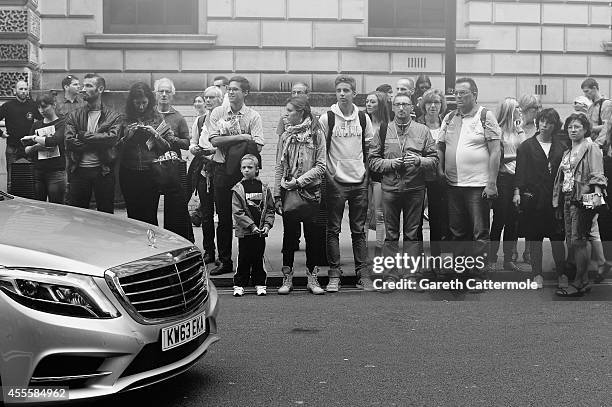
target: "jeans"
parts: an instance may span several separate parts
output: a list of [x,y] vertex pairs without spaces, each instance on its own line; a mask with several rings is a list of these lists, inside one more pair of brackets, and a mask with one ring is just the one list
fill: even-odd
[[[213,179],[209,177],[208,179],[200,175],[198,181],[197,189],[200,202],[200,209],[202,217],[203,247],[205,253],[210,254],[214,256],[215,250],[215,241],[214,208],[215,208],[214,201],[214,183]],[[209,187],[206,182],[211,182]]]
[[[295,241],[301,233],[302,222],[292,220],[287,217],[283,216],[283,239],[282,244],[283,266],[293,267],[295,251],[294,250]],[[312,272],[315,266],[319,265],[317,238],[317,234],[320,227],[313,222],[303,222],[304,226],[304,234],[306,246],[306,264],[308,271]]]
[[238,239],[238,265],[233,279],[235,286],[243,287],[249,285],[249,281],[250,277],[254,286],[265,286],[267,275],[263,266],[263,258],[265,250],[265,238],[257,235],[250,235]]
[[71,206],[83,208],[89,208],[92,192],[93,191],[96,202],[97,210],[103,212],[110,213],[114,213],[114,199],[115,177],[113,171],[103,176],[101,167],[85,168],[87,167],[78,167],[73,173],[69,174],[70,184],[70,193],[69,202]]
[[491,240],[489,258],[489,262],[496,262],[502,231],[503,229],[503,244],[504,262],[510,262],[517,239],[517,212],[513,203],[514,185],[515,176],[510,174],[499,173],[497,184],[498,190],[498,197],[493,204],[493,221],[491,227],[490,238]]
[[[395,257],[399,251],[400,213],[403,218],[403,252],[414,258],[420,256],[420,243],[423,239],[419,234],[419,229],[421,222],[422,212],[425,196],[425,189],[400,192],[395,192],[383,191],[383,202],[386,233],[384,251],[385,256]],[[411,273],[419,273],[421,270],[410,270]]]
[[366,221],[368,202],[367,176],[361,184],[341,184],[328,177],[327,188],[327,204],[328,218],[326,239],[327,243],[327,255],[330,268],[328,277],[340,277],[342,273],[340,263],[339,235],[341,231],[341,224],[346,201],[348,201],[351,236],[356,275],[358,278],[368,276],[367,265]]
[[66,170],[50,171],[34,170],[35,194],[35,199],[42,201],[50,200],[48,202],[55,203],[64,204],[66,187]]
[[[482,256],[486,258],[489,250],[490,239],[489,235],[490,215],[490,202],[482,197],[484,187],[463,187],[449,186],[448,191],[449,213],[449,227],[453,243],[452,251],[455,256],[471,256],[473,257]],[[477,276],[483,273],[473,269],[470,274]]]
[[448,239],[449,235],[448,207],[447,190],[447,186],[445,182],[437,180],[427,183],[427,196],[430,234],[431,256],[439,256],[446,248],[441,244]]

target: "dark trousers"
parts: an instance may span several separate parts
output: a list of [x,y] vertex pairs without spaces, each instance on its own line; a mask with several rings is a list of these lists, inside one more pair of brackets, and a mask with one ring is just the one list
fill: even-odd
[[432,256],[439,256],[445,247],[442,246],[442,242],[444,242],[448,239],[449,235],[448,208],[447,187],[445,181],[435,181],[427,183],[427,191],[428,211],[430,231],[431,253]]
[[249,281],[250,277],[254,286],[266,286],[266,273],[263,266],[263,258],[265,250],[265,238],[257,235],[250,235],[238,239],[238,265],[234,277],[234,285],[242,287],[249,285]]
[[604,255],[607,261],[612,260],[612,184],[612,158],[605,153],[603,162],[604,164],[604,174],[608,179],[607,196],[606,200],[608,204],[608,209],[601,210],[599,213],[598,220],[599,229],[604,251]]
[[109,213],[114,213],[114,202],[115,176],[112,170],[107,174],[103,176],[101,167],[95,167],[91,168],[85,167],[79,167],[69,175],[70,183],[70,192],[69,201],[71,206],[83,208],[88,208],[91,200],[92,191],[95,197],[96,205],[98,211]]
[[67,176],[65,170],[52,171],[34,170],[35,194],[35,199],[42,201],[50,200],[48,202],[63,204],[65,203],[66,181]]
[[[419,256],[420,252],[420,247],[419,242],[423,240],[419,235],[419,230],[424,202],[425,194],[425,189],[411,191],[399,192],[382,191],[386,235],[385,239],[384,252],[385,256],[395,257],[399,251],[400,216],[402,217],[403,241],[403,252],[415,258]],[[421,270],[410,270],[413,274]]]
[[216,234],[217,238],[218,258],[224,264],[232,266],[232,259],[233,217],[232,212],[232,193],[231,188],[240,180],[227,174],[226,175],[225,164],[218,164],[215,166],[214,183],[214,202],[218,217],[218,222]]
[[356,274],[358,278],[368,276],[367,263],[366,222],[368,201],[367,177],[361,184],[340,184],[328,178],[327,187],[327,209],[328,213],[327,230],[327,256],[330,268],[329,277],[341,277],[339,237],[341,230],[342,219],[346,202],[348,201],[349,215],[349,221]]
[[12,171],[12,164],[20,158],[19,152],[19,148],[6,144],[5,156],[7,169],[7,192],[11,193]]
[[[482,197],[484,187],[463,187],[449,186],[448,191],[449,213],[449,228],[453,242],[452,248],[454,256],[470,256],[475,257],[480,256],[487,257],[490,241],[489,235],[490,215],[490,202]],[[482,274],[477,270],[472,270],[472,275],[477,275]]]
[[[302,222],[292,220],[287,217],[283,216],[283,240],[282,244],[283,266],[293,267],[295,251],[295,243],[301,233]],[[317,239],[319,232],[320,226],[313,222],[303,222],[304,228],[304,234],[306,246],[306,261],[307,269],[311,272],[320,262],[318,256],[318,244]]]
[[562,231],[562,227],[555,218],[553,207],[546,210],[535,210],[524,215],[524,223],[525,237],[531,251],[531,264],[533,275],[542,274],[543,238],[549,238],[552,250],[552,254],[557,274],[560,275],[564,273],[565,265],[565,237]]
[[[125,200],[129,218],[139,220],[154,225],[158,225],[157,215],[160,193],[158,186],[154,183],[151,170],[137,171],[120,167],[120,187]],[[187,205],[181,185],[178,184],[164,190],[164,228],[177,234],[193,242],[193,234]]]
[[517,212],[513,203],[514,185],[515,175],[500,173],[497,180],[498,197],[493,203],[493,219],[491,227],[490,236],[491,242],[490,247],[489,262],[497,262],[497,254],[500,243],[502,231],[503,229],[503,242],[504,262],[511,261],[513,252],[517,239]]
[[200,210],[202,217],[203,245],[204,253],[214,255],[215,251],[215,239],[214,216],[214,211],[215,207],[214,202],[214,181],[211,176],[208,179],[200,175],[198,181],[197,189],[200,202]]

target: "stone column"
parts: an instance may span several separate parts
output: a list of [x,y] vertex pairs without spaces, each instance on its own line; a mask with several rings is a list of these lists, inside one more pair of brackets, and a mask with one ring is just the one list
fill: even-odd
[[[39,88],[40,81],[39,62],[40,18],[38,11],[38,0],[5,0],[0,3],[0,104],[13,97],[13,86],[19,80],[25,80],[35,89]],[[6,189],[6,173],[5,152],[6,143],[4,139],[0,139],[0,189]]]

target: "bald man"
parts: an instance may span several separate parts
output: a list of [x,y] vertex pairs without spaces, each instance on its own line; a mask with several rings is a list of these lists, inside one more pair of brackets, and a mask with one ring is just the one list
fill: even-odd
[[[396,86],[396,95],[403,94],[408,95],[412,101],[415,90],[415,81],[411,78],[402,78],[397,81]],[[413,103],[413,109],[411,117],[415,118],[420,116],[423,114],[417,104]]]
[[34,120],[43,120],[34,101],[29,98],[30,90],[28,83],[24,81],[18,81],[15,85],[14,89],[15,99],[7,102],[0,106],[0,121],[4,119],[7,131],[6,140],[7,186],[10,193],[11,187],[11,166],[17,159],[25,157],[25,151],[23,146],[20,141],[24,136],[28,135]]

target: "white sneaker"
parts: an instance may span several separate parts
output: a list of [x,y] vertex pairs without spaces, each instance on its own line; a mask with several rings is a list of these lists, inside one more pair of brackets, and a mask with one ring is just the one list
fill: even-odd
[[330,277],[326,289],[327,292],[338,292],[340,288],[340,278],[336,277]]
[[244,294],[244,288],[239,286],[233,286],[233,296],[236,297],[242,297]]
[[543,289],[543,279],[542,275],[537,275],[534,277],[534,281],[537,285],[537,289]]
[[256,292],[257,296],[266,296],[267,292],[266,291],[266,286],[256,286]]

